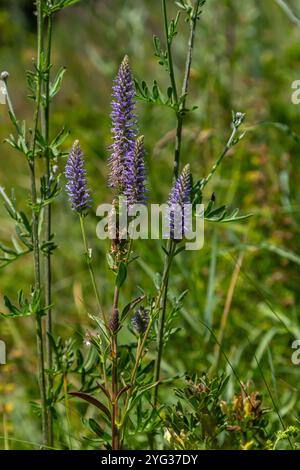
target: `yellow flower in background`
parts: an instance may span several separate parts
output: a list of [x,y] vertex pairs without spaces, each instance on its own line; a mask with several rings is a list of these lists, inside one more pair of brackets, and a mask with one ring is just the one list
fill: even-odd
[[13,403],[9,402],[9,403],[4,404],[3,411],[8,414],[12,413],[13,409],[14,408]]

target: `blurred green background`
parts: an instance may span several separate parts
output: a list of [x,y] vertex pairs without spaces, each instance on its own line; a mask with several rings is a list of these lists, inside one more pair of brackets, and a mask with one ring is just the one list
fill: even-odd
[[[265,406],[270,408],[270,430],[281,428],[266,386],[266,382],[286,424],[296,423],[299,416],[299,366],[291,363],[292,341],[300,339],[299,316],[300,227],[299,222],[300,187],[299,164],[300,140],[300,108],[291,102],[292,82],[300,78],[300,28],[294,25],[274,0],[207,0],[197,32],[188,103],[199,107],[185,120],[182,165],[189,161],[195,179],[205,176],[219,155],[230,133],[231,110],[246,112],[247,135],[228,157],[204,193],[206,203],[214,190],[218,206],[225,203],[253,217],[241,223],[229,224],[205,224],[205,246],[200,252],[186,252],[177,258],[171,277],[170,299],[188,288],[178,325],[181,329],[169,344],[164,356],[163,374],[167,376],[185,372],[216,370],[217,354],[214,338],[201,322],[210,326],[216,335],[220,334],[221,319],[227,316],[222,345],[241,381],[251,380],[263,396]],[[129,55],[134,75],[149,82],[156,78],[164,90],[168,85],[168,77],[153,55],[152,35],[163,37],[160,0],[83,0],[80,4],[60,14],[54,24],[53,71],[65,65],[66,71],[62,89],[52,105],[52,136],[64,125],[71,131],[65,149],[78,137],[85,152],[94,201],[93,214],[89,219],[89,234],[96,259],[97,276],[105,307],[109,308],[112,296],[112,278],[105,260],[106,243],[97,239],[95,210],[98,204],[112,199],[106,183],[108,148],[110,144],[110,105],[112,80],[124,55]],[[76,218],[69,209],[66,196],[63,191],[54,208],[53,222],[58,248],[53,256],[54,274],[54,305],[55,333],[67,338],[91,327],[86,312],[93,311],[95,305],[83,257],[80,231]],[[0,416],[4,403],[10,438],[33,442],[39,440],[38,425],[33,419],[30,402],[38,398],[35,377],[35,346],[33,322],[29,319],[11,321],[0,319],[0,337],[7,342],[8,364],[0,368]],[[26,70],[31,69],[35,55],[35,23],[32,0],[0,0],[0,68],[10,72],[9,86],[18,119],[31,119],[32,107],[26,96]],[[173,113],[167,108],[138,103],[141,132],[145,134],[150,195],[151,202],[165,202],[171,185],[175,119]],[[154,293],[153,276],[162,269],[163,253],[159,241],[137,242],[135,249],[141,258],[132,266],[122,300],[124,306],[139,287]],[[14,186],[19,209],[24,206],[28,197],[29,183],[26,162],[7,145],[1,143],[0,160],[0,184],[9,193]],[[19,288],[28,293],[32,278],[31,258],[27,257],[1,270],[0,303],[2,312],[4,293],[14,299]],[[181,20],[179,33],[174,42],[175,67],[178,80],[182,79],[188,35],[187,25]],[[0,142],[12,131],[5,105],[0,106]],[[9,244],[12,227],[1,206],[0,240]],[[81,440],[82,432],[74,403],[71,407],[74,421],[74,448]],[[232,373],[228,363],[221,354],[219,370]],[[226,393],[229,397],[238,386],[233,375]],[[32,445],[11,440],[11,448],[28,448]],[[290,0],[288,5],[300,16],[299,2]],[[238,258],[242,260],[241,270],[237,273],[236,264]],[[175,13],[174,1],[169,1],[171,15]],[[166,401],[171,399],[166,389]]]

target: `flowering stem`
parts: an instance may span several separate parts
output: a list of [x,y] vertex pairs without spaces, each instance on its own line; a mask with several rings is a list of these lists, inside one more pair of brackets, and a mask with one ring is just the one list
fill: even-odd
[[[129,401],[132,395],[135,385],[137,372],[142,358],[145,346],[147,340],[157,313],[159,312],[161,300],[166,290],[167,282],[170,268],[172,263],[173,255],[168,258],[168,262],[166,270],[164,272],[159,292],[157,297],[153,308],[150,313],[150,319],[146,330],[141,341],[141,337],[139,337],[136,354],[135,364],[131,376],[130,387],[128,391],[124,407],[123,417],[121,422],[120,427],[123,427],[123,436],[125,432],[126,422],[126,418],[128,410]],[[172,241],[172,245],[176,246]]]
[[155,407],[157,403],[159,379],[160,377],[161,364],[163,349],[164,334],[166,314],[166,308],[168,291],[169,277],[170,270],[173,260],[175,248],[175,244],[173,240],[170,240],[168,244],[168,255],[166,255],[166,262],[162,282],[162,287],[159,302],[161,306],[161,313],[159,330],[157,358],[156,359],[154,377],[154,381],[156,384],[153,390],[153,403]]
[[[105,324],[107,331],[108,327],[107,320],[101,305],[100,297],[96,282],[91,258],[86,235],[84,223],[84,216],[81,212],[79,215],[80,223],[84,246],[85,251],[85,255],[90,275],[91,280],[93,287],[99,311]],[[101,359],[103,377],[106,389],[107,389],[107,378],[105,364]]]
[[[181,150],[184,113],[188,91],[193,52],[196,27],[199,11],[200,0],[197,0],[194,7],[193,14],[190,21],[190,31],[184,76],[180,100],[181,103],[180,108],[176,112],[177,121],[175,143],[173,170],[173,178],[176,180],[179,174],[179,169]],[[163,341],[165,322],[167,301],[169,278],[169,273],[173,258],[174,252],[174,243],[170,239],[167,245],[167,255],[165,256],[164,269],[165,277],[161,300],[161,318],[159,330],[158,348],[158,352],[155,365],[154,378],[155,382],[159,381],[163,348]],[[163,6],[165,27],[165,31],[168,47],[168,53],[169,71],[172,88],[176,90],[174,74],[171,49],[168,38],[168,25],[166,7],[166,1],[163,0]],[[156,406],[158,394],[158,383],[153,389],[153,405]],[[178,104],[177,91],[174,95],[176,104]]]
[[[41,102],[42,85],[41,70],[41,66],[43,43],[43,0],[37,0],[38,47],[37,56],[37,72],[38,76],[37,83],[32,140],[32,153],[29,164],[31,179],[32,216],[32,231],[34,262],[35,284],[35,292],[39,293],[41,288],[40,258],[39,235],[38,229],[39,223],[39,211],[36,206],[37,202],[36,176],[35,173],[35,163],[36,143]],[[42,432],[44,446],[48,445],[48,430],[47,407],[46,384],[43,331],[42,322],[42,318],[39,311],[36,316],[36,329],[37,351],[39,366],[39,373],[38,371],[41,402]]]
[[[117,364],[118,360],[117,337],[117,332],[112,332],[111,341],[112,370],[112,450],[119,450],[119,430],[117,422],[118,420],[118,402],[117,398],[118,392],[118,373]],[[112,315],[112,319],[118,317],[119,292],[119,287],[115,287],[113,306]]]
[[[92,263],[92,259],[91,257],[85,230],[84,221],[84,215],[80,212],[79,216],[82,235],[85,252],[85,256],[86,258],[89,271],[91,280],[96,298],[99,311],[105,324],[107,330],[108,330],[108,326],[107,322],[106,317],[102,309],[99,292],[97,286],[96,282]],[[107,383],[107,379],[105,361],[102,361],[101,357],[101,362],[103,378],[106,390],[108,388]]]
[[80,223],[84,246],[85,251],[85,255],[88,267],[91,280],[95,295],[99,311],[106,327],[108,330],[108,325],[105,313],[104,312],[101,305],[100,297],[96,282],[95,277],[90,250],[87,239],[85,230],[84,221],[84,216],[81,212],[79,215]]

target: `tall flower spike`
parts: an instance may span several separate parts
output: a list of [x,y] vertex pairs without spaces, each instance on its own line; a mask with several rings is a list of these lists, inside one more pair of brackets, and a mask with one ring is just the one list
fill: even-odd
[[132,74],[129,63],[128,56],[125,56],[121,64],[114,82],[113,89],[112,114],[111,112],[113,143],[111,147],[112,153],[109,160],[110,169],[109,184],[118,193],[122,195],[126,181],[126,160],[129,154],[134,153],[135,142],[137,135],[137,125],[136,116],[134,112],[135,104],[135,88]]
[[140,136],[136,141],[134,151],[129,154],[126,159],[126,183],[124,189],[124,194],[127,198],[128,205],[139,204],[144,204],[146,200],[145,170],[145,166],[144,159],[145,155],[144,142],[144,136]]
[[71,203],[72,210],[76,211],[77,213],[81,214],[88,209],[91,205],[92,200],[90,196],[90,191],[87,187],[87,178],[84,161],[84,156],[82,151],[78,139],[74,143],[67,162],[65,170],[65,174],[67,181],[66,189]]
[[168,214],[168,227],[171,239],[175,240],[179,240],[183,238],[187,232],[191,230],[191,210],[190,206],[191,200],[191,176],[189,163],[187,164],[171,190],[168,202],[169,207]]

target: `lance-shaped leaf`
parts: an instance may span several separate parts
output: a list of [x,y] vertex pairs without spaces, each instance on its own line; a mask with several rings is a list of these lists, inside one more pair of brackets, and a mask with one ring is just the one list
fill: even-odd
[[104,405],[98,400],[92,396],[86,393],[82,392],[69,392],[69,395],[77,397],[91,404],[102,411],[109,419],[111,419],[111,415],[107,407]]

